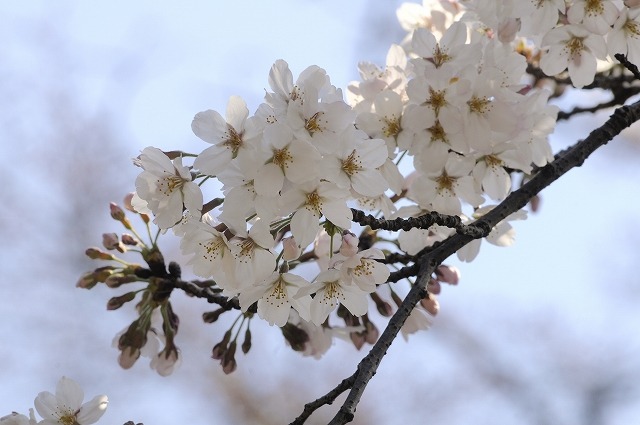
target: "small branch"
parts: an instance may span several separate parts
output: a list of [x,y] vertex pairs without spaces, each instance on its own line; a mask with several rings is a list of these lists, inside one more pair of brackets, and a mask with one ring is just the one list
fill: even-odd
[[640,72],[635,64],[629,62],[626,56],[619,53],[614,55],[615,58],[628,70],[633,74],[636,79],[640,80]]
[[338,396],[348,389],[351,388],[355,379],[356,373],[355,373],[344,380],[332,390],[322,397],[312,402],[305,404],[302,414],[295,419],[290,425],[302,425],[316,409],[324,405],[328,405],[332,404]]
[[231,298],[221,295],[213,288],[200,286],[195,283],[178,279],[174,283],[174,287],[181,289],[186,293],[193,296],[206,299],[209,303],[216,304],[228,310],[237,309],[237,310],[241,309],[237,297]]
[[418,217],[401,218],[397,218],[393,220],[377,219],[372,215],[367,215],[362,211],[352,208],[353,217],[353,221],[361,225],[371,227],[372,230],[381,230],[396,231],[403,230],[407,231],[414,228],[427,229],[434,225],[438,225],[454,229],[459,233],[467,234],[476,237],[482,234],[486,237],[485,230],[475,225],[464,225],[460,217],[456,216],[442,214],[432,211]]

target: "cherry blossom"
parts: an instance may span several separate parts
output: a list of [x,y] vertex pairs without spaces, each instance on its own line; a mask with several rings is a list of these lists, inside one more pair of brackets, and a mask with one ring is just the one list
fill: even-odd
[[361,316],[366,313],[368,308],[367,293],[354,284],[345,279],[340,270],[334,269],[329,269],[320,273],[316,278],[312,284],[300,289],[295,296],[295,298],[301,298],[315,293],[315,297],[312,299],[310,307],[310,321],[317,325],[321,325],[327,318],[330,312],[334,310],[339,303],[343,305],[355,316]]
[[240,305],[243,311],[246,311],[253,303],[258,302],[258,315],[265,320],[271,325],[275,325],[281,327],[286,324],[292,308],[305,320],[310,320],[310,309],[311,297],[308,295],[299,297],[296,295],[300,288],[308,287],[311,284],[303,278],[295,274],[274,272],[261,283],[241,292],[239,299]]
[[202,152],[194,162],[194,167],[205,174],[216,175],[226,168],[231,159],[243,155],[246,151],[255,149],[257,145],[262,129],[260,120],[255,117],[248,117],[249,113],[245,102],[238,96],[232,96],[229,100],[226,112],[226,121],[217,111],[209,110],[198,113],[194,118],[192,124],[192,130],[200,139],[213,145]]
[[34,402],[37,412],[45,419],[40,423],[43,425],[87,425],[96,423],[103,415],[107,407],[108,401],[107,396],[103,395],[96,396],[91,400],[83,404],[84,392],[77,382],[67,377],[62,377],[57,385],[55,395],[47,391],[39,393]]
[[575,87],[580,88],[592,82],[596,71],[597,59],[605,59],[607,52],[606,44],[602,36],[589,32],[584,26],[571,24],[555,28],[546,34],[541,43],[546,49],[540,61],[540,67],[547,75],[554,76],[567,69],[572,82]]
[[170,228],[182,219],[184,207],[194,216],[199,216],[203,203],[202,193],[197,184],[193,183],[191,174],[188,168],[183,166],[181,156],[172,161],[159,149],[152,147],[146,147],[135,163],[144,169],[135,182],[137,195],[146,202],[148,207],[155,215],[154,222],[162,229]]

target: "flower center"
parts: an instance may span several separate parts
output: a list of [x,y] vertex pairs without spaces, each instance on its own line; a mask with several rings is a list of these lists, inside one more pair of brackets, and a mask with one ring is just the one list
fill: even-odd
[[432,59],[434,64],[435,64],[436,68],[440,67],[443,64],[451,60],[453,58],[447,53],[446,49],[442,49],[439,44],[437,44],[434,50]]
[[174,192],[177,188],[178,190],[183,187],[184,181],[181,177],[175,175],[171,175],[164,178],[162,180],[158,179],[157,183],[158,191],[167,196]]
[[625,24],[624,27],[625,33],[629,36],[634,38],[638,38],[640,35],[640,27],[637,22],[636,22],[632,20],[628,20]]
[[456,179],[450,176],[444,171],[441,176],[438,177],[436,181],[438,183],[438,187],[437,189],[438,193],[442,193],[443,191],[447,191],[451,193],[453,193],[453,187],[456,180]]
[[280,167],[284,171],[285,168],[288,168],[288,164],[292,161],[293,157],[289,152],[287,147],[281,149],[277,149],[273,151],[273,160],[272,158],[273,163]]
[[372,274],[372,265],[370,260],[362,259],[361,258],[360,264],[354,268],[353,274],[359,277],[364,276],[371,276]]
[[437,115],[442,107],[447,103],[445,98],[446,90],[438,91],[435,90],[431,87],[429,87],[429,97],[425,103],[431,107]]
[[307,194],[306,197],[307,200],[305,206],[306,208],[317,215],[321,215],[322,200],[320,196],[318,195],[317,191]]
[[199,243],[199,245],[203,247],[205,252],[203,256],[206,260],[212,261],[223,256],[224,244],[222,238],[218,237],[205,243]]
[[257,245],[253,239],[248,238],[242,241],[239,245],[241,249],[238,255],[241,261],[247,261],[252,258],[255,250],[256,245]]
[[75,414],[68,413],[59,417],[58,422],[62,424],[63,425],[78,425],[78,423],[76,420]]
[[318,121],[319,118],[322,114],[322,112],[316,112],[316,113],[312,115],[309,119],[305,119],[305,128],[309,133],[311,135],[318,131],[322,131],[322,127],[320,125]]
[[446,133],[438,119],[436,120],[433,126],[427,129],[431,134],[431,142],[437,141],[441,141],[448,144],[448,140],[446,136]]
[[467,103],[469,107],[470,112],[482,114],[486,112],[490,109],[490,103],[491,103],[489,99],[485,97],[478,97],[474,95]]
[[232,151],[232,158],[236,158],[239,148],[242,147],[243,143],[242,137],[242,133],[239,134],[231,125],[227,124],[227,132],[225,133],[227,137],[223,144],[225,146],[229,147]]
[[493,155],[486,155],[484,159],[488,167],[495,168],[502,167],[503,165],[503,161],[499,158]]
[[391,118],[383,118],[386,125],[383,131],[385,137],[396,137],[400,133],[401,129],[400,124],[400,120],[393,115]]
[[356,153],[355,148],[351,153],[347,158],[347,159],[342,161],[342,169],[347,175],[352,176],[359,171],[362,170],[361,162],[358,157]]
[[582,38],[574,36],[566,43],[566,48],[570,52],[571,56],[573,56],[580,53],[584,50],[583,38]]
[[276,283],[273,287],[268,297],[267,296],[267,300],[271,305],[276,303],[281,304],[283,300],[287,300],[287,295],[285,289],[285,284],[283,280],[279,278]]
[[593,16],[602,15],[604,12],[604,7],[602,3],[602,0],[587,0],[585,6],[585,14],[589,16]]
[[336,281],[326,282],[325,285],[325,290],[324,294],[323,301],[328,304],[332,303],[333,299],[338,298],[343,298],[339,283],[336,279]]

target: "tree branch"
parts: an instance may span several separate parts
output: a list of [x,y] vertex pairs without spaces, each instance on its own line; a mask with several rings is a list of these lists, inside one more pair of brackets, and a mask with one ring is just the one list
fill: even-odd
[[[336,388],[317,400],[306,405],[303,413],[293,424],[300,424],[316,409],[325,404],[330,404],[347,388],[352,388],[346,400],[330,423],[331,425],[344,424],[353,420],[356,409],[366,386],[375,373],[386,352],[417,303],[427,294],[426,286],[435,268],[451,255],[474,239],[474,235],[466,233],[456,233],[436,246],[418,255],[416,264],[400,270],[418,268],[417,281],[409,292],[377,342],[359,364],[354,375],[342,381]],[[519,189],[513,192],[501,203],[471,225],[477,228],[481,234],[492,228],[511,214],[526,206],[530,199],[571,169],[582,165],[585,159],[597,149],[607,143],[623,130],[640,119],[640,101],[631,105],[618,108],[605,124],[590,133],[586,139],[577,143],[544,167]]]

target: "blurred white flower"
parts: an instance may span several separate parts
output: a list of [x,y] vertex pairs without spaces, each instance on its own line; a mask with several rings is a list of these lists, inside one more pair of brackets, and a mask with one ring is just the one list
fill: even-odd
[[40,424],[45,425],[86,425],[96,423],[104,413],[107,407],[108,399],[106,395],[98,395],[88,402],[83,404],[84,394],[82,389],[77,382],[69,378],[63,376],[57,384],[55,395],[47,391],[39,393],[34,402],[36,410],[44,419]]

